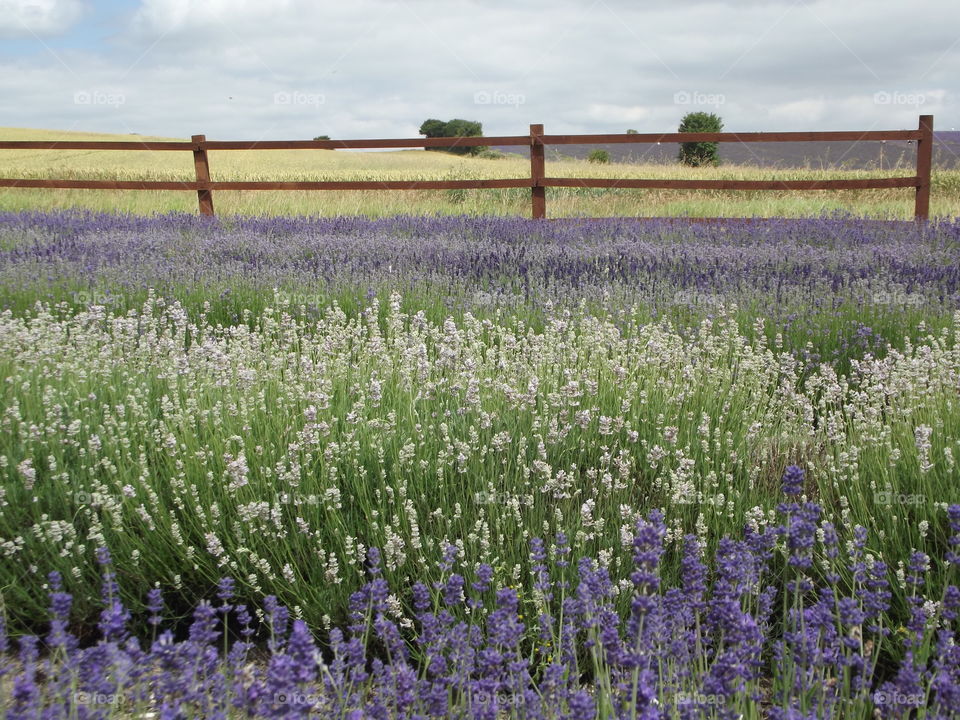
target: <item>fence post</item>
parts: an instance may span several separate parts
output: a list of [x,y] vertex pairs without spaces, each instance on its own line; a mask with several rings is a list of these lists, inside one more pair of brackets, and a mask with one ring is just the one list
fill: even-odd
[[537,219],[546,219],[546,208],[545,187],[539,185],[545,176],[545,149],[541,138],[544,133],[544,126],[540,124],[530,124],[531,143],[530,147],[532,208],[532,218]]
[[916,167],[917,183],[915,201],[915,220],[928,220],[929,214],[933,142],[933,115],[920,115],[919,120],[919,129],[923,136],[917,141],[916,154]]
[[[207,153],[205,148],[200,147],[193,150],[196,178],[197,183],[206,183],[210,181],[209,165]],[[206,189],[198,189],[198,194],[199,210],[201,214],[210,216],[214,215],[214,211],[212,195],[212,190]],[[193,143],[201,143],[206,140],[205,135],[193,135],[191,139]]]

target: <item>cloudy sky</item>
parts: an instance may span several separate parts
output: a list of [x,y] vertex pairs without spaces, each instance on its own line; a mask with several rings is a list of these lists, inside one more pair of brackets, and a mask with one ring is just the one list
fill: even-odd
[[486,135],[526,133],[529,123],[544,122],[547,132],[669,131],[690,109],[718,112],[729,130],[887,129],[916,127],[917,114],[935,114],[937,129],[960,128],[960,4],[955,0],[766,0],[652,2],[645,0],[227,0],[0,0],[0,125],[184,137],[202,132],[212,139],[293,139],[325,134],[335,138],[415,136],[424,118],[481,120]]

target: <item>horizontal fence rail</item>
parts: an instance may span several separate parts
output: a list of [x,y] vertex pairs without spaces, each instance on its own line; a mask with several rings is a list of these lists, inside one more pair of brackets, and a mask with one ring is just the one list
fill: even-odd
[[[933,134],[933,115],[921,115],[917,130],[881,131],[661,133],[546,135],[541,124],[531,124],[529,135],[481,137],[292,141],[207,141],[204,135],[194,135],[190,142],[82,141],[0,141],[0,150],[84,150],[187,151],[193,152],[196,181],[173,181],[32,179],[0,178],[0,187],[68,189],[197,191],[199,210],[203,215],[214,215],[213,192],[220,190],[424,190],[530,188],[533,219],[546,219],[546,187],[615,189],[798,190],[823,190],[915,188],[915,220],[929,219]],[[916,141],[916,171],[914,176],[899,177],[825,180],[723,180],[571,178],[545,176],[545,149],[546,145],[643,143],[742,142],[883,141],[887,140]],[[530,150],[530,174],[529,178],[423,181],[211,181],[208,151],[419,148],[448,148],[479,146],[528,146]]]

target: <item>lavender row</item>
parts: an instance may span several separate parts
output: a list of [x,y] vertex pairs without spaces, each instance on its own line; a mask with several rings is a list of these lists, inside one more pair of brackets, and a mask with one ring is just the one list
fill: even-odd
[[[431,585],[415,582],[399,607],[383,575],[379,549],[367,550],[368,582],[350,598],[350,624],[330,629],[319,642],[306,625],[272,596],[265,598],[256,623],[247,605],[237,600],[233,578],[221,579],[214,601],[199,604],[184,640],[162,628],[164,604],[159,588],[149,593],[151,638],[145,646],[129,629],[130,614],[121,601],[109,552],[98,550],[103,582],[98,642],[85,647],[68,631],[72,600],[58,572],[50,573],[50,628],[45,637],[20,637],[18,659],[4,653],[0,673],[5,718],[275,718],[506,718],[621,719],[700,718],[955,718],[960,716],[960,591],[952,582],[935,598],[925,593],[927,575],[938,572],[955,579],[960,547],[960,504],[947,508],[949,539],[942,562],[915,551],[904,578],[910,590],[910,620],[903,626],[889,624],[891,570],[866,550],[866,529],[856,526],[848,534],[823,518],[819,505],[801,500],[804,472],[793,465],[784,474],[779,524],[720,540],[710,563],[695,535],[683,539],[681,583],[668,587],[659,576],[667,528],[657,510],[638,520],[626,551],[633,568],[623,592],[631,597],[628,612],[618,612],[608,561],[579,557],[574,585],[557,579],[574,560],[562,534],[549,547],[538,537],[528,543],[534,592],[529,599],[512,587],[494,587],[492,568],[482,564],[462,575],[456,546],[447,546],[440,567],[442,579]],[[894,646],[903,658],[897,666],[883,666],[883,646]],[[836,571],[845,566],[854,584],[844,588]],[[814,580],[814,564],[827,570],[825,581]],[[266,640],[268,654],[256,655],[257,639]],[[7,650],[8,638],[0,627],[0,648]]]
[[607,298],[647,299],[661,310],[670,305],[708,306],[725,302],[757,303],[777,317],[776,308],[795,299],[810,303],[810,308],[829,308],[838,295],[867,304],[928,305],[926,311],[953,310],[960,300],[960,221],[942,221],[931,226],[830,218],[717,225],[615,220],[588,222],[531,223],[520,219],[453,217],[406,217],[377,220],[358,218],[311,219],[245,218],[218,220],[182,215],[145,217],[66,213],[0,214],[0,268],[8,290],[31,288],[42,296],[45,284],[67,282],[91,295],[183,286],[221,292],[236,284],[295,290],[301,305],[317,304],[326,292],[343,287],[360,287],[378,292],[432,286],[467,306],[515,300],[539,304]]

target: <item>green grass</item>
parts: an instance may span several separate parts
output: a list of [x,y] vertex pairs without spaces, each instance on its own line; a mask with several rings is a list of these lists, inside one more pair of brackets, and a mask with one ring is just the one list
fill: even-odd
[[[870,217],[910,219],[913,213],[913,192],[907,189],[805,192],[614,190],[552,188],[547,190],[548,217],[654,216],[733,217],[743,216],[788,217],[816,216],[839,210]],[[529,163],[525,158],[484,159],[415,150],[392,152],[305,151],[216,151],[209,153],[213,180],[421,180],[529,177]],[[218,214],[281,215],[356,215],[437,214],[530,215],[530,193],[522,189],[456,191],[218,191],[213,199]],[[192,157],[188,152],[0,150],[0,177],[26,178],[194,180]],[[910,175],[912,168],[884,172],[808,169],[773,170],[756,167],[685,168],[678,165],[599,164],[573,160],[547,160],[547,175],[568,177],[730,179],[831,179]],[[153,191],[48,190],[0,188],[0,210],[83,208],[144,214],[171,211],[197,212],[197,201],[193,192]],[[960,215],[960,171],[934,172],[931,213],[936,216]],[[131,136],[8,128],[0,128],[0,140],[131,140]],[[142,140],[170,140],[136,135]]]

